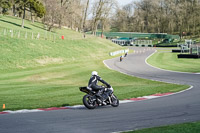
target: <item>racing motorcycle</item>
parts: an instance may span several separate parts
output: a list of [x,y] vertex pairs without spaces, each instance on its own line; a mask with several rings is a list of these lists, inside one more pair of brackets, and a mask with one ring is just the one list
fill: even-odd
[[91,88],[87,87],[79,87],[80,91],[85,92],[83,93],[88,93],[84,96],[83,97],[83,104],[84,104],[86,108],[90,109],[94,109],[98,106],[101,106],[110,105],[114,107],[118,107],[119,106],[119,102],[118,98],[114,95],[113,91],[113,87],[107,88],[106,87],[102,94],[102,96],[104,99],[104,101],[100,100],[102,99],[96,95],[97,93],[97,92],[92,90]]

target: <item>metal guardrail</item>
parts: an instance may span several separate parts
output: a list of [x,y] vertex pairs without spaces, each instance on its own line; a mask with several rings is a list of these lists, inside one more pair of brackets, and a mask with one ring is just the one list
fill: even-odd
[[127,50],[121,50],[113,52],[110,52],[110,56],[114,56],[120,54],[128,53],[129,51],[129,49],[125,49]]

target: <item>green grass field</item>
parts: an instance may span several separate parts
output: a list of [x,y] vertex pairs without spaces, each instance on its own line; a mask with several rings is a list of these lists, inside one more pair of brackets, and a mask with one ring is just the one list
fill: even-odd
[[128,133],[199,133],[200,129],[200,122],[191,122],[193,123],[188,123],[173,125],[160,127],[152,128],[145,129],[136,131],[125,132]]
[[177,56],[178,53],[173,53],[172,54],[171,49],[160,49],[152,56],[147,60],[148,63],[152,65],[163,69],[176,71],[183,72],[199,73],[200,71],[200,59],[184,59],[182,58],[178,59]]
[[[55,42],[50,39],[45,40],[44,38],[38,39],[31,39],[31,37],[24,38],[15,36],[11,37],[8,33],[4,34],[5,29],[16,31],[21,31],[22,35],[27,32],[30,33],[36,33],[40,32],[41,35],[46,33],[41,23],[32,23],[28,21],[25,21],[25,29],[20,29],[21,20],[17,18],[11,17],[0,16],[0,85],[0,111],[2,111],[2,104],[6,105],[6,110],[31,109],[53,107],[57,107],[69,105],[82,104],[83,93],[79,91],[79,86],[86,86],[91,75],[91,71],[95,70],[99,72],[99,75],[113,86],[115,90],[115,93],[119,99],[123,99],[159,93],[172,92],[176,92],[188,88],[187,86],[164,83],[141,79],[125,75],[118,72],[107,69],[103,64],[103,60],[110,58],[109,53],[118,50],[125,49],[107,40],[87,35],[87,37],[83,39],[83,35],[77,32],[71,30],[65,29],[54,30],[54,34],[60,38],[56,38]],[[61,34],[65,36],[65,40],[61,40]]]

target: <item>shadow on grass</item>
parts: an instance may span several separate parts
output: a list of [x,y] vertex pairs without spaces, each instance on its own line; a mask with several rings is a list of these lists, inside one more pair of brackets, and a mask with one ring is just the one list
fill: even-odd
[[[21,27],[21,25],[8,21],[1,19],[0,20],[0,21],[12,24],[16,26]],[[24,26],[24,28],[28,29],[32,29],[31,28]]]
[[69,104],[62,104],[62,107],[69,106],[71,105]]
[[[48,31],[44,28],[46,27],[41,27],[34,24],[30,24],[33,26],[37,28],[44,29],[42,30]],[[47,32],[56,33],[55,31],[54,31],[49,31]]]
[[38,25],[30,24],[33,26],[40,29],[47,30],[43,27],[37,26]]

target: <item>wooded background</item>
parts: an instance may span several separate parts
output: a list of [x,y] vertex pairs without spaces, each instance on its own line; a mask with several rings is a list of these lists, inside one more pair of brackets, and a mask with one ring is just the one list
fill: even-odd
[[91,31],[95,36],[96,31],[100,31],[131,32],[154,33],[160,33],[177,34],[181,36],[200,36],[200,0],[141,0],[137,2],[132,2],[122,7],[119,6],[116,0],[0,0],[0,13],[6,15],[11,15],[22,18],[22,27],[24,27],[24,19],[29,19],[34,23],[35,20],[43,22],[46,26],[46,30],[50,31],[54,28],[60,28],[63,26],[82,32]]

